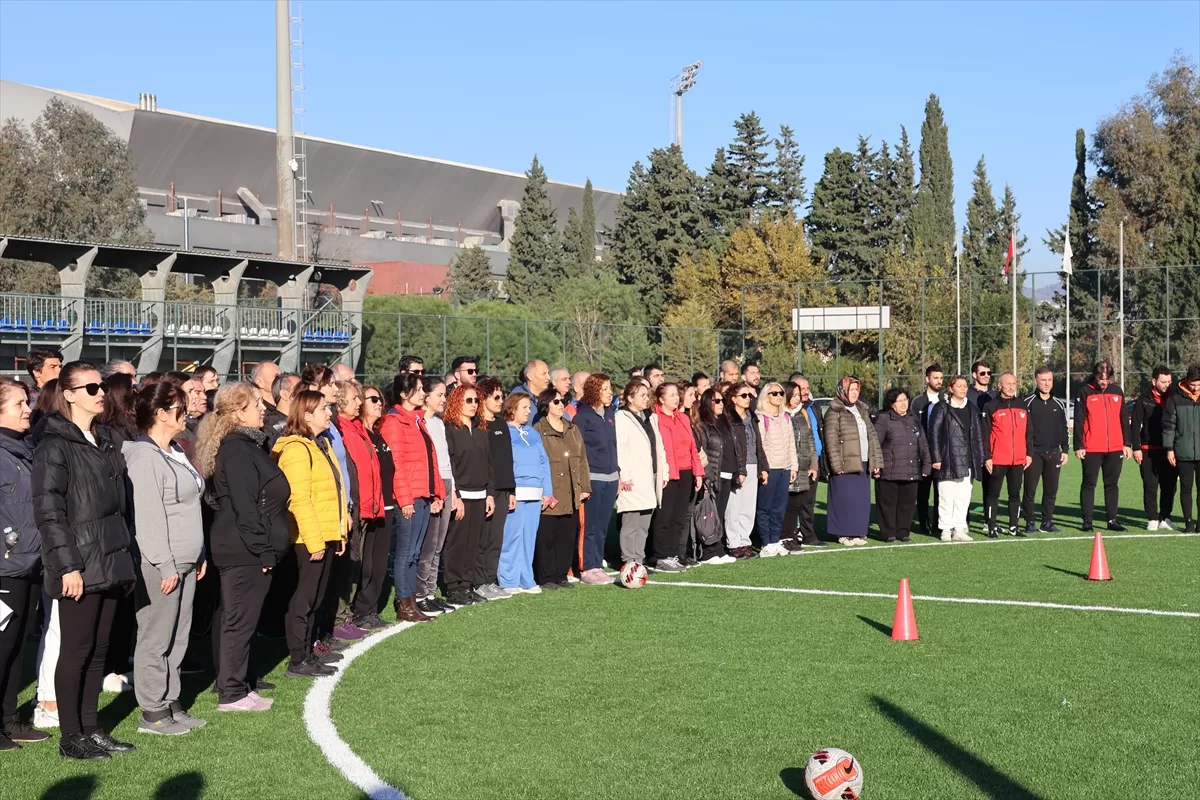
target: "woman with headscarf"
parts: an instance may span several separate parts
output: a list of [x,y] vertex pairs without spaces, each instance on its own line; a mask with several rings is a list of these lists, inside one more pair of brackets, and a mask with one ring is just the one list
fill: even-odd
[[827,531],[845,546],[865,544],[870,521],[871,501],[871,476],[878,477],[883,461],[877,433],[870,420],[868,406],[860,400],[861,382],[856,377],[846,376],[840,380],[833,400],[825,417],[825,449],[829,464],[829,485]]

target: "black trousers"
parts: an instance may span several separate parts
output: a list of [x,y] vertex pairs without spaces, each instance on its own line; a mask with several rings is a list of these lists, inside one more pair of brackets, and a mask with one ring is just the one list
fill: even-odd
[[498,561],[491,562],[490,541],[491,529],[499,519],[502,545],[503,523],[507,516],[507,495],[501,511],[499,495],[504,493],[497,492],[495,512],[490,520],[486,515],[486,499],[463,500],[464,517],[460,520],[451,515],[443,549],[442,563],[447,593],[464,590],[494,582]]
[[675,551],[675,556],[682,561],[685,557],[692,556],[693,552],[689,546],[694,536],[694,517],[693,513],[696,496],[694,480],[694,474],[689,470],[683,470],[680,474],[680,483],[686,483],[688,492],[686,505],[683,512],[683,521]]
[[534,575],[537,584],[562,583],[567,580],[567,572],[571,567],[577,543],[579,527],[579,515],[577,510],[570,514],[553,516],[543,513],[540,518],[535,542],[534,565]]
[[218,644],[215,662],[217,675],[216,686],[220,703],[233,703],[245,697],[253,687],[250,652],[252,642],[272,581],[272,573],[263,573],[261,565],[226,566],[219,569],[221,600],[215,616],[214,628]]
[[[725,512],[731,492],[732,479],[719,479],[716,498],[718,513],[723,528],[724,524]],[[708,545],[698,542],[700,552],[699,559],[704,560],[725,555],[724,537],[723,533],[714,544]],[[708,483],[701,491],[708,491]]]
[[[479,544],[480,554],[476,571],[472,577],[474,585],[498,584],[498,566],[503,545],[505,524],[508,514],[509,501],[515,490],[496,490],[494,494],[495,512],[490,519],[485,517],[485,528],[481,531]],[[452,517],[451,526],[455,523]],[[447,586],[450,578],[446,578]]]
[[391,528],[386,525],[386,519],[364,520],[362,548],[361,577],[352,604],[352,612],[355,619],[360,619],[375,614],[385,587],[390,549]]
[[1087,452],[1084,459],[1083,476],[1080,493],[1080,506],[1084,530],[1093,526],[1095,492],[1102,470],[1103,478],[1106,520],[1116,520],[1119,507],[1119,482],[1123,459],[1123,453],[1119,451],[1104,453]]
[[98,700],[103,681],[114,619],[124,590],[117,588],[101,592],[86,594],[78,601],[64,598],[59,603],[61,638],[59,657],[55,673],[55,689],[62,735],[92,734],[98,727]]
[[1035,521],[1035,503],[1039,480],[1043,483],[1043,494],[1041,520],[1042,524],[1052,524],[1061,470],[1061,451],[1055,450],[1043,453],[1031,453],[1032,461],[1024,473],[1023,484],[1023,516],[1027,523]]
[[900,538],[908,538],[912,521],[918,498],[920,481],[894,481],[881,479],[876,481],[876,501],[880,535],[885,540],[890,541]]
[[1140,471],[1143,484],[1143,500],[1144,510],[1148,521],[1155,521],[1167,519],[1171,516],[1175,499],[1177,478],[1177,469],[1168,463],[1165,450],[1144,450]]
[[1020,523],[1020,518],[1024,469],[1023,465],[995,465],[987,483],[986,510],[987,524],[991,529],[998,525],[998,511],[999,497],[1007,481],[1009,521],[1010,528],[1016,528]]
[[1193,460],[1189,461],[1177,460],[1176,467],[1180,485],[1180,499],[1184,522],[1195,522],[1196,518],[1193,514],[1193,487],[1196,482],[1196,475],[1200,467],[1200,460]]
[[340,557],[336,554],[338,545],[334,543],[331,548],[327,548],[325,560],[328,564],[326,582],[317,606],[311,636],[313,641],[326,638],[338,626],[352,617],[351,604],[355,588],[355,574],[360,564],[352,560],[349,545]]
[[29,633],[38,622],[38,607],[42,586],[40,576],[24,578],[0,577],[0,599],[12,609],[12,615],[0,634],[0,730],[18,720],[18,693],[21,685],[24,650]]
[[683,470],[678,480],[670,480],[662,493],[662,501],[652,520],[650,538],[654,557],[659,560],[682,555],[682,543],[686,541],[689,528],[688,516],[694,484],[691,471]]
[[[938,535],[938,493],[936,477],[932,474],[919,482],[917,506],[917,514],[922,533],[929,535]],[[932,506],[930,501],[932,495]]]
[[297,544],[293,546],[297,568],[297,585],[288,607],[285,622],[286,638],[293,666],[298,666],[311,656],[316,626],[316,612],[322,607],[336,554],[337,543],[327,543],[322,560],[313,562],[305,545]]
[[789,493],[788,500],[783,520],[782,533],[783,538],[794,538],[798,534],[802,544],[812,544],[818,541],[815,531],[815,517],[816,483],[810,483],[810,490],[803,492]]
[[134,594],[126,595],[122,593],[119,597],[114,616],[105,668],[105,675],[112,673],[123,674],[131,671],[130,659],[133,654],[136,625],[136,606]]

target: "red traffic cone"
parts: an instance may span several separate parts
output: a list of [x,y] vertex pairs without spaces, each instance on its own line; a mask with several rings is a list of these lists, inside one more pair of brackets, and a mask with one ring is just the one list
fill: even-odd
[[907,578],[901,578],[891,634],[891,640],[902,641],[910,641],[919,639],[913,608],[911,592]]
[[1100,532],[1096,530],[1094,541],[1089,572],[1087,576],[1087,580],[1096,581],[1108,581],[1112,579],[1107,563],[1103,540]]

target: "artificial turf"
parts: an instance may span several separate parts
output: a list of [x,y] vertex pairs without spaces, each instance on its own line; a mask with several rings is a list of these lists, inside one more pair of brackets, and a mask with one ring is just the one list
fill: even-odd
[[[355,661],[334,693],[332,712],[341,737],[382,777],[420,800],[480,798],[789,798],[800,793],[806,755],[821,746],[843,746],[861,759],[867,798],[1075,798],[1183,796],[1200,781],[1200,619],[917,601],[920,642],[892,642],[887,635],[895,602],[885,598],[837,597],[652,585],[636,592],[610,587],[585,587],[469,608],[389,638]],[[695,569],[670,581],[894,593],[899,577],[909,577],[915,594],[1200,611],[1200,538],[1112,539],[1106,540],[1112,583],[1084,582],[1092,542],[1088,539],[855,549]],[[278,683],[276,707],[266,714],[218,714],[204,675],[188,682],[194,713],[209,719],[209,727],[182,738],[137,736],[132,695],[104,695],[102,717],[140,750],[97,766],[62,762],[52,741],[0,756],[0,796],[18,798],[361,797],[308,741],[301,716],[307,681],[284,681],[279,665],[268,677]],[[1078,462],[1064,473],[1059,520],[1065,535],[1078,535]],[[1140,483],[1132,468],[1122,478],[1126,521],[1140,518]]]

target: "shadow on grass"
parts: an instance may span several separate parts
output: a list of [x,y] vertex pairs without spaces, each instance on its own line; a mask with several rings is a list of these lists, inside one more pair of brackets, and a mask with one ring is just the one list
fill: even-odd
[[167,779],[160,784],[154,794],[154,800],[197,800],[202,797],[206,786],[205,778],[200,772],[189,771]]
[[880,622],[862,615],[857,615],[857,618],[869,626],[884,634],[890,638],[892,631],[892,627]]
[[987,796],[996,800],[1044,800],[1043,798],[977,756],[958,745],[932,727],[913,716],[903,709],[878,696],[872,696],[872,701],[880,713],[907,733],[946,764],[972,782]]
[[779,775],[784,786],[798,797],[806,798],[810,798],[805,781],[805,771],[801,768],[789,767],[780,771]]
[[63,779],[50,786],[41,796],[41,800],[88,800],[95,792],[98,782],[97,776],[91,775],[83,775]]
[[1075,570],[1071,570],[1047,564],[1042,565],[1047,569],[1082,579],[1086,579],[1087,577],[1086,573],[1080,572]]

